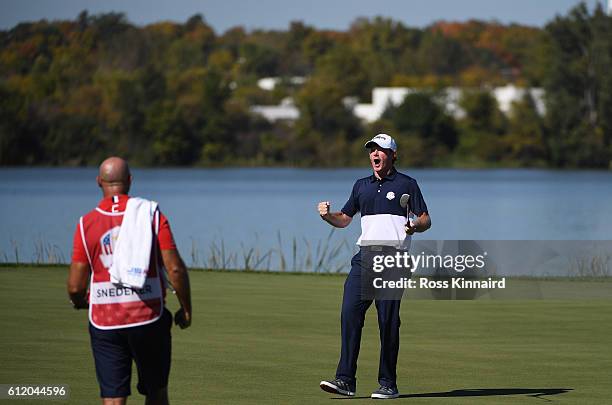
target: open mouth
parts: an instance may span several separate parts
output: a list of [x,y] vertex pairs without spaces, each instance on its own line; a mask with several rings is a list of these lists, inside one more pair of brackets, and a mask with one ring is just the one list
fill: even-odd
[[375,158],[374,157],[373,162],[375,165],[379,165],[381,163],[381,159],[377,158]]

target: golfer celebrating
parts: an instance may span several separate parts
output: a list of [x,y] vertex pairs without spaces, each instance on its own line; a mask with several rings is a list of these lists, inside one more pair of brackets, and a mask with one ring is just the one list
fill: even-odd
[[[363,296],[361,287],[362,281],[362,251],[368,248],[369,241],[379,241],[392,242],[397,246],[403,246],[415,232],[423,232],[430,228],[431,223],[426,204],[415,179],[396,171],[394,164],[397,157],[397,145],[393,138],[386,134],[378,134],[365,144],[373,171],[372,175],[356,181],[349,199],[340,212],[330,212],[330,202],[325,201],[318,204],[318,210],[322,219],[335,227],[342,228],[348,226],[356,213],[360,211],[362,233],[357,243],[361,250],[351,259],[351,270],[345,282],[341,315],[341,332],[342,348],[335,379],[328,381],[321,381],[320,386],[324,391],[354,397],[356,389],[356,371],[362,331],[366,312],[373,300]],[[396,367],[399,348],[400,299],[390,300],[376,299],[381,345],[378,380],[381,388],[372,393],[371,398],[386,399],[397,398],[399,394],[396,382]],[[400,199],[403,194],[409,194],[409,210],[416,218],[409,220],[407,210],[400,205]]]

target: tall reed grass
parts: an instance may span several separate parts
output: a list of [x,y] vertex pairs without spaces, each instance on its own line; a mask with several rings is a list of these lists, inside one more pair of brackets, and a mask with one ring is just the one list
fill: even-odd
[[586,277],[592,277],[596,278],[601,277],[612,277],[612,272],[611,265],[612,257],[609,255],[598,255],[598,256],[574,258],[570,260],[570,264],[568,272],[568,276],[581,278]]
[[209,269],[224,270],[298,272],[336,273],[348,268],[348,261],[355,251],[345,239],[338,241],[333,240],[334,230],[332,229],[326,238],[318,240],[314,243],[303,237],[299,238],[294,236],[286,240],[278,230],[276,236],[276,245],[269,247],[260,246],[259,238],[257,234],[253,245],[247,246],[242,242],[233,249],[226,246],[224,239],[219,239],[203,249],[204,253],[192,238],[191,250],[189,255],[192,261],[192,266]]
[[[254,242],[247,245],[243,242],[229,244],[222,238],[217,239],[205,246],[200,246],[192,237],[189,251],[185,257],[189,267],[216,270],[260,271],[335,273],[348,269],[348,264],[351,256],[356,252],[355,248],[344,239],[335,241],[333,228],[325,239],[312,241],[305,237],[294,237],[286,238],[278,231],[273,245],[265,246],[257,233]],[[65,256],[61,249],[57,244],[47,241],[42,237],[38,237],[33,242],[32,256],[28,259],[21,253],[26,249],[17,241],[11,238],[10,242],[11,248],[10,252],[0,251],[0,261],[7,263],[24,264],[28,263],[41,264],[64,264],[69,263],[70,258]]]
[[0,257],[3,263],[7,263],[26,264],[24,263],[37,264],[62,264],[67,263],[66,258],[61,249],[58,245],[47,241],[42,236],[38,236],[33,242],[32,256],[28,259],[21,253],[23,249],[20,243],[11,237],[10,242],[11,248],[10,252],[0,251]]

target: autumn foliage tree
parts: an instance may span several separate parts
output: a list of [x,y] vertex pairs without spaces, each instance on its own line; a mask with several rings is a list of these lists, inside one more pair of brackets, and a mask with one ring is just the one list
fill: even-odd
[[[408,147],[403,152],[405,164],[466,166],[479,165],[578,167],[609,168],[612,156],[612,21],[599,5],[592,10],[582,3],[564,16],[556,17],[544,28],[481,21],[453,22],[441,21],[424,28],[409,27],[388,17],[359,18],[345,31],[320,30],[299,21],[291,22],[286,30],[232,28],[218,34],[202,15],[194,15],[182,23],[164,21],[137,27],[122,13],[88,14],[85,10],[73,20],[22,23],[0,33],[0,165],[93,165],[109,154],[123,155],[137,165],[259,165],[340,166],[362,164],[362,140],[378,130],[391,132]],[[354,102],[369,103],[374,86],[407,86],[414,92],[401,103],[390,107],[379,121],[369,124],[361,123],[351,112]],[[535,100],[524,99],[502,115],[490,88],[507,84],[544,87],[546,96],[545,115],[534,107]],[[291,98],[301,114],[297,121],[268,122],[250,111],[253,104],[276,104]],[[463,88],[462,116],[447,110],[437,93],[449,87]],[[282,79],[272,92],[258,87],[259,78],[276,75]],[[290,80],[294,75],[306,78],[302,86]]]

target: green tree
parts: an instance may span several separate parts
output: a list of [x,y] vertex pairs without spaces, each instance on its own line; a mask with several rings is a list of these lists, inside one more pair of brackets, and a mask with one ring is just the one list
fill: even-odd
[[418,51],[414,57],[418,60],[419,72],[420,74],[432,73],[436,75],[449,75],[456,74],[468,65],[465,58],[466,52],[461,43],[436,31],[427,31],[422,38]]
[[547,151],[545,139],[546,133],[546,129],[543,117],[541,117],[538,111],[534,100],[529,93],[526,93],[522,100],[513,103],[508,122],[508,132],[504,139],[508,147],[508,155],[504,158],[513,164],[524,166],[543,166],[547,157]]
[[[395,72],[408,72],[413,73],[414,69],[409,68],[414,65],[410,59],[417,50],[420,39],[419,30],[409,29],[400,22],[387,18],[377,17],[373,19],[361,18],[354,21],[349,29],[350,41],[352,47],[360,56],[364,65],[368,67],[367,71],[371,85],[382,86],[388,86]],[[409,67],[404,63],[408,62]]]
[[549,142],[553,163],[559,166],[581,167],[579,166],[608,167],[611,161],[612,117],[612,17],[606,15],[599,4],[591,15],[586,5],[582,3],[570,11],[568,16],[558,17],[545,27],[550,39],[548,50],[549,51],[548,70],[545,82],[547,98],[548,116],[552,132]]
[[450,151],[457,145],[457,132],[453,118],[444,111],[431,94],[422,92],[415,92],[407,95],[399,106],[390,108],[386,110],[383,117],[391,120],[395,128],[400,131],[417,135],[424,139],[426,143],[433,147],[442,145]]
[[259,45],[255,43],[246,43],[242,45],[240,52],[242,65],[241,70],[245,73],[251,73],[259,77],[274,76],[279,75],[280,53],[276,50],[270,47]]
[[282,55],[279,62],[279,73],[288,76],[304,76],[312,72],[312,66],[309,62],[308,57],[304,51],[306,40],[314,30],[312,27],[306,25],[300,21],[292,21],[287,32],[287,39],[282,50]]
[[506,119],[499,110],[496,99],[487,91],[464,91],[459,103],[465,115],[459,122],[460,134],[457,152],[460,161],[464,161],[468,164],[482,165],[488,163],[498,163],[507,156],[507,146],[503,139],[506,127]]
[[296,104],[300,111],[300,117],[295,124],[295,140],[292,144],[289,153],[290,158],[295,162],[301,162],[310,165],[320,165],[332,166],[346,164],[350,159],[347,154],[343,152],[349,142],[357,138],[360,134],[360,127],[359,123],[350,110],[343,102],[344,91],[339,84],[332,81],[328,81],[323,78],[311,78],[297,95]]
[[307,82],[297,95],[296,104],[300,111],[300,117],[296,123],[296,131],[306,133],[313,131],[330,135],[343,132],[353,140],[359,133],[359,124],[348,107],[343,104],[344,90],[338,83],[320,78],[313,78]]
[[49,125],[49,129],[43,143],[46,161],[54,165],[66,164],[75,165],[97,164],[104,156],[103,150],[108,150],[108,146],[101,142],[101,138],[97,133],[100,127],[95,119],[91,116],[60,113],[52,119]]
[[195,163],[199,157],[199,143],[196,135],[186,124],[181,112],[171,101],[167,101],[157,106],[148,113],[145,129],[152,134],[152,147],[154,155],[154,163],[162,165],[187,165]]
[[311,73],[314,69],[317,60],[328,52],[334,46],[335,42],[332,34],[318,31],[311,31],[302,43],[302,52],[308,64],[308,73]]
[[0,165],[12,165],[35,164],[42,160],[43,150],[42,145],[40,145],[40,133],[37,131],[44,131],[40,122],[32,116],[26,97],[7,83],[0,80]]
[[338,45],[318,59],[315,71],[315,75],[325,81],[334,83],[344,96],[357,96],[365,100],[369,99],[372,86],[369,80],[368,67],[364,64],[363,55],[344,45]]
[[469,130],[488,133],[490,135],[499,135],[504,133],[505,129],[505,118],[499,109],[496,98],[490,92],[484,91],[464,91],[460,101],[460,107],[465,111],[465,116],[461,123]]

